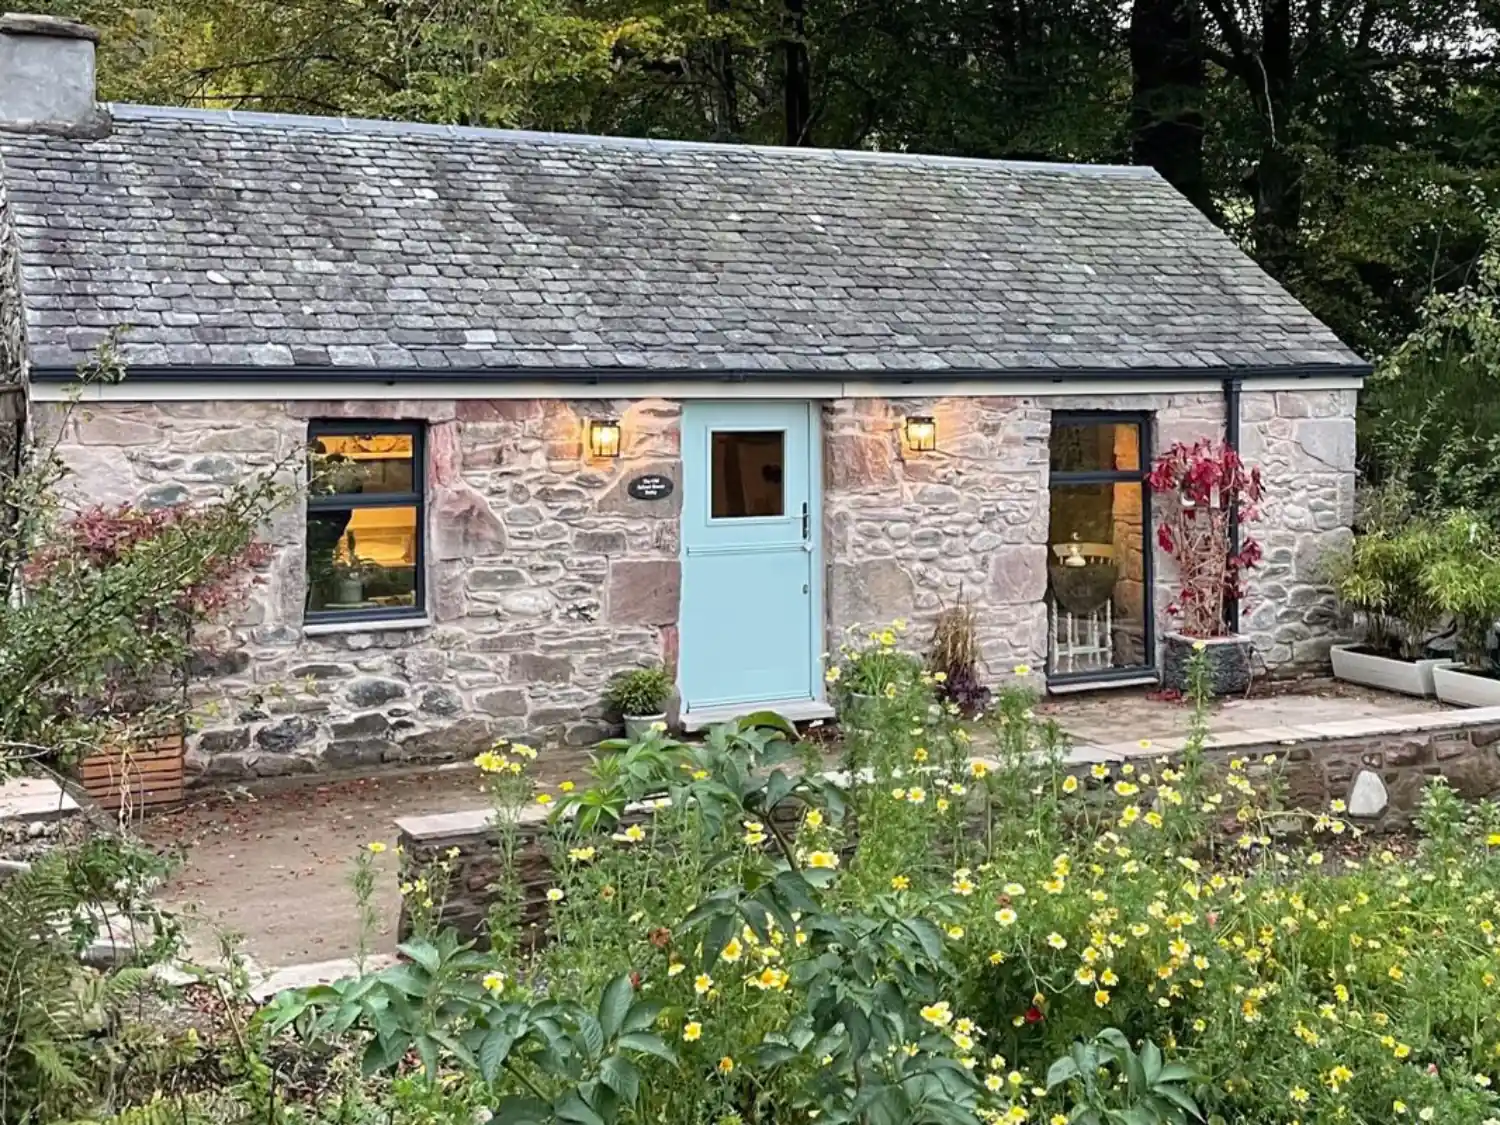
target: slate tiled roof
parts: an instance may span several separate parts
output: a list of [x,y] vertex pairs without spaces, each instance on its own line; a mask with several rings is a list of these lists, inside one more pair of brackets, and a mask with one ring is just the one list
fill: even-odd
[[77,364],[111,324],[130,323],[129,360],[164,365],[314,365],[407,370],[594,368],[637,371],[927,372],[1069,368],[1135,369],[1358,364],[1360,360],[1151,170],[1009,163],[898,155],[680,144],[295,117],[113,106],[114,131],[101,140],[0,134],[0,150],[17,212],[34,361],[41,367]]

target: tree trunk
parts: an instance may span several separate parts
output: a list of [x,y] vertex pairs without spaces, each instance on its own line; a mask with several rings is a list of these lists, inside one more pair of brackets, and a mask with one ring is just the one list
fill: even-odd
[[[715,140],[738,140],[742,131],[738,100],[738,79],[736,71],[734,45],[731,38],[726,35],[712,40],[709,46],[711,65],[716,86],[715,127]],[[727,14],[730,0],[709,0],[708,11],[715,15]]]
[[811,93],[810,69],[805,32],[805,0],[784,0],[783,35],[785,130],[784,143],[789,146],[812,146]]
[[1133,163],[1152,167],[1212,219],[1215,211],[1204,169],[1204,123],[1202,109],[1207,78],[1205,61],[1200,46],[1200,32],[1196,0],[1133,0],[1129,36],[1133,84],[1129,123]]
[[1263,132],[1260,155],[1251,179],[1254,202],[1252,226],[1256,254],[1264,267],[1280,280],[1285,280],[1294,260],[1302,207],[1301,160],[1292,152],[1292,113],[1294,98],[1293,28],[1290,0],[1262,0],[1262,48],[1258,65],[1248,71],[1257,81],[1251,81],[1250,94],[1260,113]]

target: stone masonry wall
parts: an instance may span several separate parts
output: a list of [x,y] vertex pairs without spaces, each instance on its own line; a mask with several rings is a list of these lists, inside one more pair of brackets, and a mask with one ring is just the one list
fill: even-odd
[[1337,602],[1324,574],[1325,559],[1351,541],[1356,477],[1355,421],[1356,391],[1255,392],[1247,389],[1241,403],[1241,448],[1246,458],[1261,467],[1268,485],[1262,520],[1246,529],[1260,541],[1266,557],[1253,576],[1242,614],[1242,628],[1255,639],[1258,652],[1277,673],[1326,666],[1329,646],[1341,638]]
[[[1047,659],[1046,589],[1050,515],[1048,489],[1051,420],[1053,411],[1143,411],[1152,414],[1152,449],[1223,432],[1223,396],[1214,392],[1173,395],[1022,397],[839,401],[827,407],[825,521],[828,547],[830,639],[834,644],[846,629],[876,625],[902,616],[912,621],[912,644],[925,644],[939,610],[965,594],[978,609],[981,650],[991,678],[1007,675],[1019,663],[1041,672]],[[906,449],[899,433],[905,416],[933,415],[938,426],[937,451],[919,454]],[[1165,609],[1175,594],[1170,560],[1154,548],[1157,633],[1166,627]]]
[[[428,422],[427,567],[430,626],[303,634],[305,512],[295,504],[267,529],[275,555],[233,635],[212,662],[211,696],[228,702],[193,741],[189,766],[209,778],[276,775],[329,768],[468,757],[500,736],[579,746],[605,735],[600,694],[611,672],[674,652],[679,582],[677,506],[681,487],[667,501],[641,502],[627,496],[626,482],[642,472],[661,473],[680,484],[677,405],[661,402],[435,401],[427,402],[162,403],[80,408],[66,422],[59,451],[75,472],[69,487],[74,496],[95,503],[134,501],[149,505],[212,497],[244,474],[283,463],[300,476],[309,418],[413,419]],[[584,419],[601,415],[622,419],[622,457],[612,461],[588,461],[583,452]],[[60,408],[48,406],[45,422],[54,432],[62,422]]]

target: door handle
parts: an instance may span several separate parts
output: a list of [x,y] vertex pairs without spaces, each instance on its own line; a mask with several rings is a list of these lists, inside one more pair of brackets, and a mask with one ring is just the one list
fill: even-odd
[[810,514],[808,502],[803,502],[801,506],[802,532],[802,538],[806,541],[810,540]]

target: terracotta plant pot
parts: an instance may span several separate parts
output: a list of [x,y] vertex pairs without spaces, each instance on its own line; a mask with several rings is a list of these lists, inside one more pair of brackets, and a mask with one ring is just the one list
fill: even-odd
[[1437,666],[1432,671],[1436,696],[1443,702],[1458,706],[1471,707],[1500,707],[1500,678],[1482,671],[1471,669],[1461,665],[1448,663]]
[[1179,633],[1167,633],[1163,639],[1163,687],[1186,694],[1189,690],[1189,664],[1197,654],[1196,645],[1203,644],[1203,655],[1207,662],[1210,694],[1217,696],[1244,694],[1251,684],[1253,642],[1247,636],[1233,635],[1209,638],[1195,638]]
[[1423,659],[1410,661],[1385,656],[1364,650],[1363,646],[1351,645],[1334,645],[1329,653],[1335,678],[1369,687],[1419,697],[1430,697],[1436,693],[1434,678],[1435,669],[1453,663],[1447,658]]

